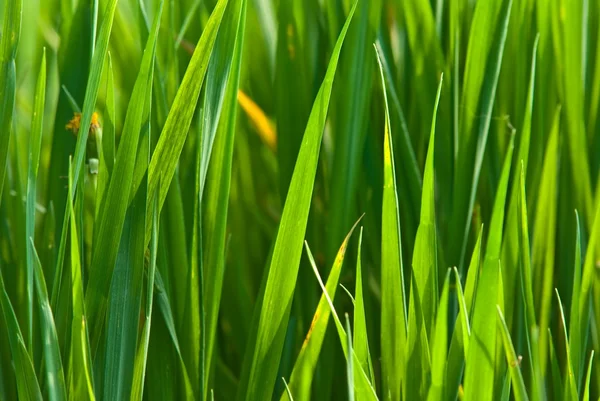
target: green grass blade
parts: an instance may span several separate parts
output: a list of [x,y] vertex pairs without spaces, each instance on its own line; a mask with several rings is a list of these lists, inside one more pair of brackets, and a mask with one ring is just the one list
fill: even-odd
[[[564,393],[563,398],[565,401],[569,400],[573,401],[578,400],[578,392],[572,363],[572,359],[570,349],[569,337],[567,333],[567,323],[562,302],[558,290],[555,288],[555,293],[559,311],[560,327],[562,327],[565,343],[566,365],[562,382],[564,385]],[[580,238],[578,237],[576,242],[580,243]]]
[[[538,40],[536,40],[533,49],[530,77],[525,110],[524,119],[522,125],[516,162],[518,163],[513,170],[512,182],[508,207],[506,227],[506,232],[511,233],[519,232],[519,211],[518,204],[520,197],[520,181],[519,177],[523,174],[520,167],[522,164],[526,177],[528,164],[531,137],[536,69],[537,51]],[[504,291],[506,296],[505,317],[509,327],[512,327],[513,322],[514,306],[517,290],[517,275],[519,264],[519,236],[511,235],[507,235],[503,241],[502,250],[503,281],[505,285]]]
[[469,352],[467,356],[464,387],[466,401],[475,400],[481,401],[494,399],[495,367],[496,335],[495,308],[502,289],[499,285],[499,268],[504,219],[505,204],[512,157],[514,135],[513,136],[506,155],[501,177],[495,200],[487,246],[474,306],[472,333],[474,340],[469,342]]
[[[70,257],[71,279],[71,297],[73,316],[71,327],[71,337],[69,357],[68,382],[69,388],[69,400],[95,400],[95,396],[91,368],[92,368],[88,329],[86,321],[81,260],[76,216],[72,201],[73,197],[72,193],[74,189],[72,181],[73,175],[70,172],[69,177],[67,202],[69,212],[67,218],[70,223]],[[68,170],[72,172],[72,168]]]
[[0,122],[0,169],[0,200],[2,195],[7,164],[7,159],[14,114],[14,109],[16,93],[16,70],[15,61],[21,30],[21,17],[23,4],[23,0],[5,1],[3,13],[4,17],[0,39]]
[[582,258],[581,231],[579,216],[576,210],[575,216],[576,218],[576,232],[575,259],[573,269],[573,288],[572,292],[570,313],[568,345],[570,353],[570,362],[574,375],[568,379],[575,381],[575,388],[579,389],[583,373],[584,365],[585,343],[585,338],[582,331],[583,327],[579,309],[582,286]]
[[[230,2],[229,6],[232,10],[227,29],[223,28],[224,40],[222,46],[226,49],[231,49],[232,54],[223,51],[217,43],[215,51],[219,50],[218,54],[231,59],[231,68],[229,78],[226,84],[221,117],[218,127],[208,175],[207,192],[203,201],[203,211],[201,215],[204,219],[201,226],[206,234],[202,235],[205,246],[202,250],[203,264],[205,318],[206,323],[205,352],[207,371],[203,398],[207,397],[209,373],[213,354],[225,268],[225,256],[228,208],[230,193],[237,114],[237,99],[242,61],[242,53],[244,46],[247,0],[239,0]],[[199,197],[203,195],[200,189]],[[209,164],[207,160],[202,162]]]
[[363,230],[361,226],[359,238],[356,270],[356,274],[354,312],[354,341],[353,348],[362,369],[366,372],[371,383],[375,383],[375,374],[370,354],[365,309],[365,295],[363,291],[362,255],[362,238]]
[[383,190],[381,259],[382,263],[381,284],[382,299],[381,318],[381,341],[383,392],[386,399],[400,399],[404,372],[404,349],[407,344],[407,327],[404,273],[402,258],[401,237],[393,146],[390,128],[390,121],[386,90],[386,85],[381,60],[376,49],[384,95],[385,109],[384,160],[384,186]]
[[[196,47],[172,106],[151,159],[148,174],[148,193],[153,194],[160,181],[159,196],[159,210],[161,210],[167,196],[168,191],[191,124],[211,55],[228,0],[219,0],[216,5],[207,23]],[[146,243],[149,242],[151,230],[148,226],[146,234]],[[138,186],[139,182],[134,182],[134,189]]]
[[42,401],[42,396],[31,358],[26,349],[22,334],[14,310],[7,293],[2,272],[0,272],[0,304],[7,329],[8,337],[17,384],[17,389],[19,400],[31,400]]
[[[348,401],[355,401],[354,386],[354,377],[353,358],[347,358],[347,374],[348,396]],[[353,356],[352,337],[350,323],[349,319],[348,314],[345,315],[346,321],[347,345],[348,353]]]
[[513,386],[513,392],[516,401],[527,401],[529,400],[520,367],[520,360],[515,351],[506,322],[499,306],[497,306],[497,312],[498,320],[500,325],[502,338]]
[[582,401],[589,401],[590,397],[590,390],[591,392],[590,386],[592,369],[594,357],[594,350],[592,350],[590,356],[589,361],[586,378],[583,389],[583,392]]
[[[453,209],[449,227],[450,261],[461,269],[465,253],[472,213],[487,141],[505,43],[512,4],[512,0],[490,2],[478,2],[475,8],[469,40],[461,106],[459,149],[457,155],[457,165],[454,182]],[[480,67],[485,62],[485,68]],[[491,28],[494,33],[490,35]]]
[[155,276],[158,247],[158,227],[159,223],[157,203],[158,193],[155,191],[155,196],[151,203],[153,212],[152,219],[152,231],[151,240],[149,248],[150,252],[150,258],[148,264],[148,275],[146,285],[146,301],[144,311],[144,322],[137,351],[134,370],[131,395],[130,400],[135,401],[142,400],[144,387],[144,382],[146,375],[149,343],[151,327],[153,306]]
[[44,347],[43,351],[46,374],[48,394],[49,399],[53,401],[58,400],[67,400],[64,373],[55,324],[53,314],[50,306],[46,284],[43,273],[42,266],[32,241],[31,239],[30,243],[34,253],[34,274],[36,291],[38,300],[40,321]]
[[416,237],[412,263],[413,272],[420,296],[420,302],[422,307],[425,327],[429,339],[433,328],[438,299],[437,231],[436,227],[435,198],[434,188],[435,184],[434,167],[435,133],[437,114],[441,94],[443,79],[443,75],[441,76],[438,88],[433,113],[429,143],[423,181],[422,199],[420,219]]
[[34,278],[35,248],[32,242],[35,238],[36,193],[41,147],[43,126],[43,122],[46,91],[46,53],[44,49],[35,92],[34,107],[31,133],[29,147],[29,154],[26,197],[26,217],[27,263],[27,297],[28,303],[27,307],[28,327],[27,332],[28,348],[32,351],[33,331],[33,310]]
[[90,271],[89,284],[86,291],[86,306],[87,316],[91,326],[92,353],[95,354],[103,325],[107,304],[107,298],[119,247],[122,231],[125,224],[127,208],[131,196],[137,193],[138,188],[132,193],[131,189],[136,161],[135,156],[140,140],[144,119],[148,114],[149,101],[151,92],[156,38],[157,37],[162,6],[154,22],[145,50],[139,73],[137,77],[125,120],[122,136],[118,150],[113,172],[100,213],[100,227],[97,232]]
[[533,233],[532,256],[532,264],[535,300],[538,311],[540,331],[540,356],[541,370],[545,373],[547,365],[549,348],[548,337],[548,330],[550,326],[555,259],[556,224],[557,218],[558,189],[557,180],[558,176],[559,154],[560,106],[555,113],[552,127],[546,148],[542,169],[540,185],[538,190],[539,196],[537,202]]
[[[290,389],[294,395],[296,400],[310,400],[312,383],[315,375],[315,371],[327,329],[331,312],[324,294],[320,298],[309,330],[306,336],[302,347],[294,365],[289,382]],[[339,249],[338,253],[332,266],[327,281],[326,288],[329,295],[334,300],[339,280],[348,243],[354,230],[358,223],[358,221],[347,235]],[[284,392],[281,397],[281,401],[290,400]]]
[[444,400],[445,375],[447,362],[448,323],[448,311],[449,295],[450,275],[451,271],[449,268],[444,283],[437,312],[435,327],[432,333],[432,340],[431,385],[428,392],[427,401]]
[[382,9],[382,0],[358,1],[356,13],[348,31],[348,44],[343,51],[339,69],[340,95],[335,105],[337,129],[333,154],[332,176],[336,178],[331,181],[331,203],[336,206],[331,208],[326,256],[329,262],[336,252],[338,244],[356,214],[356,192],[358,188],[362,157],[359,156],[364,152],[364,146],[368,125],[369,104],[371,99],[372,78],[375,66],[371,57],[369,57],[380,24]]
[[321,142],[327,114],[333,81],[342,45],[356,6],[355,2],[333,51],[325,78],[317,96],[307,126],[284,208],[270,266],[258,328],[257,340],[250,374],[249,387],[246,393],[246,400],[265,399],[270,397],[274,385],[294,290],[302,251],[302,242],[305,234]]
[[334,307],[333,302],[319,274],[312,254],[307,244],[305,242],[308,257],[316,277],[327,301],[327,303],[331,311],[338,334],[339,339],[346,359],[353,358],[354,376],[353,380],[355,385],[354,389],[356,397],[359,401],[363,400],[370,401],[378,400],[373,385],[373,384],[369,382],[367,376],[358,362],[357,357],[355,352],[349,352],[348,345],[347,335]]

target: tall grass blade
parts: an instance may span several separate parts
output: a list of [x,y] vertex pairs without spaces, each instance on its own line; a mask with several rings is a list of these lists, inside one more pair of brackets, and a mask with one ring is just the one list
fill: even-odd
[[270,397],[275,380],[291,305],[302,249],[302,243],[306,228],[321,142],[335,73],[342,45],[356,6],[355,2],[345,23],[332,54],[324,81],[315,100],[309,119],[288,193],[277,235],[265,290],[263,304],[258,325],[258,331],[252,366],[250,372],[249,388],[246,393],[246,400],[265,399]]

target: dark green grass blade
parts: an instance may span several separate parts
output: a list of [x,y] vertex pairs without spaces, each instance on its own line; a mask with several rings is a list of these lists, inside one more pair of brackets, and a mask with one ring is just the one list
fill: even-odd
[[328,239],[327,257],[330,261],[337,251],[337,246],[356,214],[356,192],[358,188],[362,157],[368,126],[369,105],[375,64],[371,56],[372,48],[380,23],[382,8],[382,0],[358,1],[356,15],[348,31],[348,43],[341,56],[339,79],[341,84],[336,89],[340,96],[334,107],[337,126],[333,156],[332,176],[336,178],[331,181],[331,204],[336,206],[331,207]]
[[275,245],[264,295],[264,299],[259,321],[257,337],[249,383],[246,395],[246,400],[265,399],[270,397],[275,380],[280,358],[301,256],[303,241],[307,223],[322,136],[325,125],[333,81],[342,45],[356,6],[355,2],[341,32],[331,57],[326,75],[315,101],[307,126],[284,208]]

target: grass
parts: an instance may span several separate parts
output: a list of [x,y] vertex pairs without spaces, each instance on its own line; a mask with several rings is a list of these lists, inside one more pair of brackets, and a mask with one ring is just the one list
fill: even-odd
[[600,5],[590,1],[542,0],[168,0],[7,0],[0,5],[0,400],[415,400],[600,400]]

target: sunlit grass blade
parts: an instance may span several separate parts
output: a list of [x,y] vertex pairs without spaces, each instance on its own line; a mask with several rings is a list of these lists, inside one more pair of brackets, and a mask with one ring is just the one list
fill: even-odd
[[246,400],[270,398],[275,381],[297,277],[303,242],[309,212],[322,136],[325,125],[333,81],[342,45],[356,6],[354,3],[333,51],[325,78],[313,105],[300,150],[281,219],[270,265],[258,327],[257,338],[250,375],[249,386],[246,392]]
[[427,401],[444,400],[445,375],[447,362],[448,325],[448,316],[449,290],[451,271],[452,270],[448,269],[439,302],[435,324],[432,334],[432,339],[431,356],[432,360],[431,365],[431,385],[428,392]]
[[464,382],[465,396],[465,401],[482,401],[495,399],[495,380],[500,378],[495,374],[495,356],[497,342],[496,329],[495,307],[498,303],[501,290],[499,274],[500,253],[502,241],[506,196],[512,158],[514,135],[509,145],[496,195],[484,261],[477,289],[472,321],[473,323],[471,335],[477,340],[469,342],[469,352],[467,356]]
[[[320,299],[311,324],[309,331],[306,335],[303,345],[293,367],[289,382],[290,389],[294,395],[295,400],[310,400],[312,384],[318,359],[320,354],[328,325],[331,312],[324,293]],[[334,300],[337,289],[347,247],[352,234],[358,223],[358,221],[347,235],[339,249],[327,280],[326,287],[329,295]],[[281,400],[289,400],[286,393],[282,393]]]
[[[72,174],[70,173],[68,187],[68,216],[70,235],[70,253],[71,297],[73,315],[71,327],[71,340],[69,350],[68,387],[69,400],[95,400],[94,386],[91,369],[92,369],[88,330],[86,322],[82,272],[77,221],[72,201],[73,197],[72,193],[74,189],[72,181]],[[73,168],[69,167],[70,172]]]
[[[353,358],[349,357],[347,360],[347,374],[348,396],[348,401],[355,401],[354,386],[354,377]],[[354,355],[352,344],[353,344],[350,323],[349,319],[348,314],[345,314],[346,322],[347,344],[348,353],[351,355]]]
[[[534,43],[529,83],[524,118],[521,128],[519,144],[517,154],[516,164],[513,169],[512,180],[508,205],[506,228],[506,232],[511,233],[519,232],[519,218],[520,214],[518,204],[520,197],[520,181],[519,177],[524,174],[521,170],[521,165],[526,177],[527,175],[528,165],[532,125],[532,117],[534,101],[534,96],[538,40]],[[504,291],[506,296],[505,315],[508,327],[512,327],[513,321],[514,307],[518,286],[517,274],[519,265],[519,237],[514,235],[507,235],[504,239],[502,248],[503,281],[505,285]]]
[[386,399],[400,399],[405,370],[404,359],[405,348],[407,344],[407,327],[406,302],[402,256],[400,224],[394,155],[386,90],[386,83],[380,58],[376,49],[377,59],[379,64],[380,76],[383,88],[385,108],[384,159],[384,180],[382,213],[381,282],[382,303],[381,312],[381,343],[383,392]]
[[520,367],[521,360],[516,353],[511,339],[510,334],[500,307],[497,305],[497,311],[498,321],[500,325],[502,338],[512,381],[513,389],[513,393],[517,401],[525,401],[529,400]]
[[[159,196],[159,210],[161,210],[167,196],[168,191],[191,124],[211,55],[228,0],[219,0],[206,24],[176,95],[150,162],[148,170],[148,193],[153,194],[160,181]],[[151,231],[148,226],[146,234],[146,243],[149,242]],[[134,182],[134,189],[138,186],[139,182]]]
[[36,193],[42,138],[44,112],[46,92],[46,51],[44,49],[36,87],[31,134],[29,144],[29,154],[26,195],[26,222],[27,270],[26,274],[27,280],[27,298],[28,302],[27,309],[28,324],[27,333],[28,348],[32,351],[33,331],[33,305],[34,283],[35,247],[33,243],[35,239],[36,197]]
[[580,299],[582,287],[582,257],[581,230],[579,216],[576,210],[575,214],[576,228],[575,259],[573,269],[573,286],[568,330],[569,330],[568,345],[570,356],[569,362],[573,371],[573,376],[569,376],[569,380],[573,380],[575,384],[575,388],[579,389],[583,374],[584,366],[585,344],[585,336],[582,336],[582,328],[586,328],[580,316]]
[[334,307],[333,302],[319,274],[312,254],[308,246],[305,242],[308,257],[316,277],[327,301],[327,303],[331,311],[338,334],[339,339],[346,359],[353,358],[354,378],[353,376],[355,396],[357,400],[371,400],[373,401],[378,399],[376,395],[375,390],[372,383],[370,383],[365,373],[359,363],[355,352],[348,348],[348,340],[347,335]]
[[354,305],[354,340],[353,349],[362,368],[367,374],[371,383],[375,383],[375,373],[373,367],[369,346],[366,317],[365,304],[365,296],[363,288],[362,257],[362,240],[363,228],[361,227],[359,238],[356,271],[355,293],[354,296],[355,300]]
[[591,391],[590,386],[592,370],[593,363],[594,357],[594,350],[592,350],[590,355],[586,378],[583,389],[582,401],[589,401],[590,399],[590,393]]
[[434,188],[435,184],[434,166],[435,136],[437,113],[441,94],[443,79],[443,74],[439,83],[433,113],[426,163],[423,179],[422,201],[420,219],[416,237],[412,263],[415,280],[419,290],[420,300],[422,307],[425,328],[429,339],[432,332],[438,299],[437,231],[436,227],[435,198]]
[[49,399],[52,401],[67,400],[64,372],[62,362],[53,314],[50,306],[46,284],[40,260],[31,239],[30,243],[34,253],[34,278],[39,307],[40,325],[42,333],[44,362],[46,371],[46,383]]
[[547,364],[549,348],[548,337],[551,315],[553,276],[554,278],[557,210],[557,186],[559,156],[560,106],[555,111],[553,126],[547,144],[543,163],[533,231],[532,258],[532,271],[534,287],[535,304],[538,312],[540,332],[540,356],[541,370],[545,373]]
[[7,164],[7,159],[13,122],[16,91],[16,70],[15,61],[21,30],[21,17],[23,4],[22,0],[4,2],[2,33],[0,37],[0,129],[1,134],[0,137],[0,200],[2,196]]

